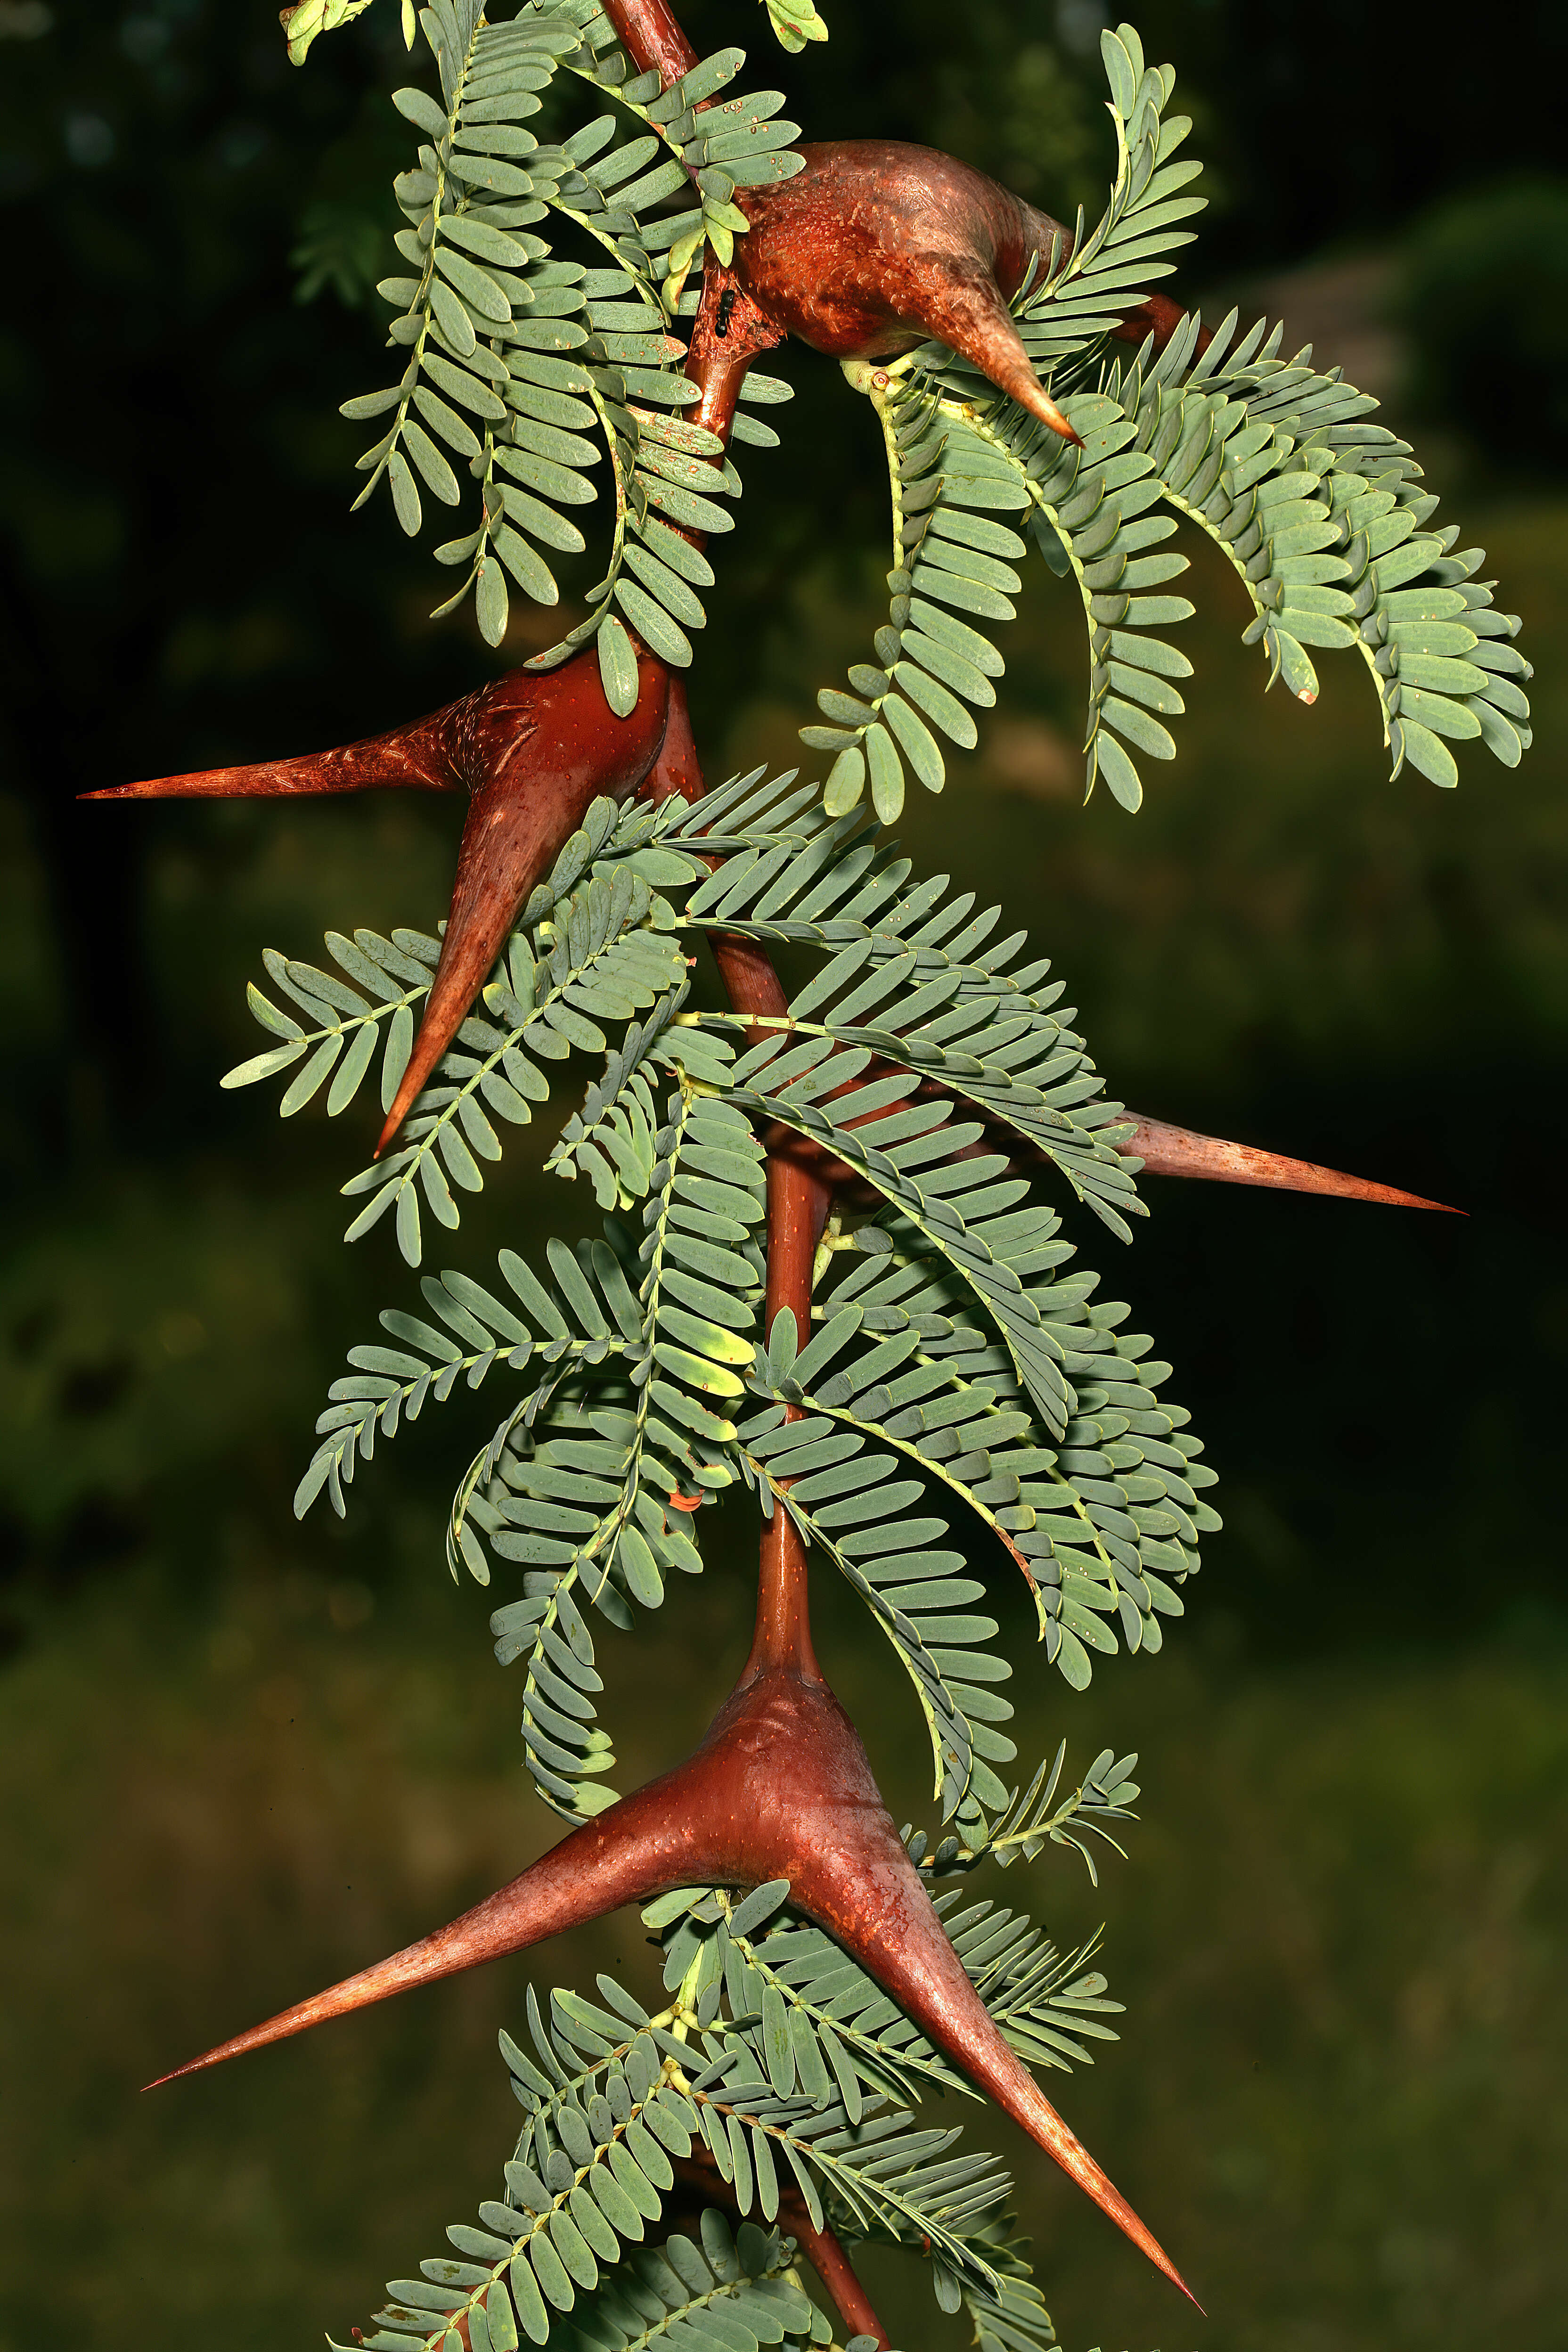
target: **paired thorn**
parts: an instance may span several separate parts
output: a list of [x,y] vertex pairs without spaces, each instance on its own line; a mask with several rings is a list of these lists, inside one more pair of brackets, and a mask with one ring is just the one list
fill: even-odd
[[175,2079],[483,1962],[526,1949],[552,1936],[677,1886],[709,1882],[743,1889],[787,1877],[793,1906],[835,1937],[944,2053],[1047,2153],[1184,2294],[1189,2293],[1170,2258],[1048,2102],[998,2030],[967,1974],[884,1805],[858,1734],[825,1682],[808,1668],[768,1665],[748,1671],[692,1757],[572,1832],[509,1885],[434,1934],[203,2054],[160,2080]]
[[[1046,272],[1067,257],[1073,239],[1068,228],[968,165],[936,151],[898,142],[859,140],[801,145],[806,167],[790,180],[743,193],[752,228],[735,246],[733,272],[764,317],[818,351],[843,361],[873,361],[908,352],[928,337],[939,338],[981,370],[990,382],[1063,438],[1081,447],[1080,436],[1041,383],[1008,307],[1034,261]],[[1152,294],[1110,331],[1121,339],[1163,349],[1184,314],[1169,298]]]
[[1117,1147],[1122,1154],[1142,1160],[1145,1172],[1279,1189],[1460,1215],[1468,1213],[1402,1190],[1298,1160],[1134,1115],[1133,1131]]
[[85,796],[99,800],[333,793],[392,786],[470,793],[443,948],[413,1052],[375,1150],[384,1153],[466,1017],[527,898],[596,796],[625,800],[643,782],[661,753],[668,710],[669,672],[643,647],[637,653],[637,699],[626,718],[616,718],[605,700],[596,653],[592,646],[552,672],[513,672],[430,716],[363,742],[300,757],[133,783]]
[[377,1158],[385,1150],[468,1013],[529,896],[595,799],[604,794],[622,802],[641,785],[659,754],[667,724],[669,673],[646,648],[637,653],[638,695],[627,718],[616,718],[605,698],[596,652],[591,647],[558,670],[544,674],[516,674],[502,682],[506,703],[484,713],[472,736],[468,769],[472,794],[463,830],[447,930],[418,1036],[376,1147]]
[[1046,267],[1070,244],[1069,232],[970,166],[933,150],[897,142],[858,140],[802,145],[806,168],[789,180],[744,193],[751,230],[735,243],[734,271],[763,313],[809,346],[842,361],[891,358],[935,336],[972,362],[995,384],[1068,441],[1079,437],[1042,387],[1006,305],[1037,255]]

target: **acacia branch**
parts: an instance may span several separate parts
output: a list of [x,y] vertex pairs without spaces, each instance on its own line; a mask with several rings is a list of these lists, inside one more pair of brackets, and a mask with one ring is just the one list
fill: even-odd
[[[517,1879],[444,1928],[195,2060],[184,2074],[541,1940],[674,1887],[700,1881],[742,1888],[787,1878],[795,1908],[826,1930],[879,1981],[915,2023],[1056,2160],[1184,2293],[1190,2292],[1155,2239],[1065,2124],[999,2030],[968,1975],[882,1801],[858,1736],[822,1677],[811,1645],[805,1544],[788,1510],[776,1507],[762,1540],[753,1646],[740,1681],[694,1755],[574,1831]],[[869,250],[878,347],[934,331],[987,363],[950,316],[952,274],[984,259],[1006,333],[1017,340],[995,282],[995,220],[1017,229],[1026,207],[952,161],[914,149],[915,174]],[[686,372],[698,388],[697,421],[725,444],[747,365],[790,329],[835,353],[865,335],[863,318],[837,326],[821,306],[836,269],[862,262],[832,151],[797,177],[816,229],[797,257],[797,286],[812,297],[801,317],[747,292],[748,262],[731,273],[709,252]],[[768,1138],[767,1327],[788,1307],[800,1331],[809,1330],[813,1268],[833,1189],[823,1169],[782,1138]],[[485,837],[497,817],[534,802],[560,815],[549,742],[524,728],[496,750],[471,812],[446,954],[463,930],[464,881],[486,877]],[[700,800],[703,782],[680,682],[639,646],[651,693],[647,727],[621,788]],[[638,67],[673,81],[697,60],[664,0],[605,0],[611,23]],[[712,942],[719,972],[737,1013],[776,1022],[788,1002],[770,959],[752,944],[720,936]],[[852,2329],[887,2340],[837,2240],[813,2231],[812,2257]],[[468,1008],[446,1005],[419,1039],[431,1067]],[[594,761],[607,756],[602,698],[587,688]],[[492,785],[499,803],[489,822],[468,835]],[[1006,267],[1025,267],[1023,228]],[[863,151],[848,179],[874,162]]]
[[[831,1208],[832,1185],[785,1141],[770,1141],[767,1155],[765,1333],[770,1337],[776,1316],[788,1308],[803,1336],[809,1331],[814,1259]],[[710,251],[685,373],[700,392],[695,417],[723,444],[728,443],[744,375],[753,357],[780,340],[780,334]],[[810,1633],[808,1559],[805,1541],[788,1509],[775,1508],[761,1537],[753,1643],[739,1687],[744,1691],[763,1673],[784,1672],[821,1680]],[[769,955],[753,942],[720,933],[711,941],[715,962],[733,1011],[773,1022],[787,1014],[788,998]],[[693,803],[706,792],[682,686],[673,679],[666,747],[648,781],[649,795],[658,801],[675,791]],[[661,0],[612,0],[611,21],[637,18],[637,39],[653,39],[647,19],[679,32]],[[655,59],[651,48],[637,59],[645,68]],[[689,529],[682,535],[700,545],[701,534]]]
[[658,69],[667,89],[699,62],[697,52],[665,0],[604,0],[604,10],[618,41],[640,73]]

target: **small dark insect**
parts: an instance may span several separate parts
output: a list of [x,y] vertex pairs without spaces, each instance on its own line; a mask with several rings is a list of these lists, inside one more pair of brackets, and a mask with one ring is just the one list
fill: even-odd
[[714,330],[717,339],[723,340],[727,335],[731,316],[739,289],[733,286],[726,286],[721,291],[718,305]]

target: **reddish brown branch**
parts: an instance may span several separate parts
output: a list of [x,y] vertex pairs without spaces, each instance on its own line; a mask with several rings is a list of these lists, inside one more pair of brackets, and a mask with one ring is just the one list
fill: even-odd
[[[776,1315],[789,1309],[803,1343],[810,1335],[813,1264],[831,1205],[832,1190],[818,1175],[775,1149],[768,1153],[768,1187],[766,1328],[770,1337]],[[739,1688],[768,1671],[788,1671],[810,1679],[821,1678],[810,1633],[807,1550],[800,1531],[782,1502],[777,1502],[761,1539],[757,1607],[752,1647]],[[741,1005],[738,1010],[767,1010],[763,1005]]]
[[[767,1163],[767,1258],[765,1326],[770,1336],[775,1317],[787,1307],[803,1339],[809,1333],[813,1267],[831,1203],[831,1187],[816,1170],[784,1149],[770,1148]],[[821,1681],[810,1633],[807,1550],[797,1528],[781,1505],[762,1534],[753,1643],[738,1688],[742,1693],[767,1673],[783,1673]],[[728,274],[710,256],[686,372],[700,391],[698,416],[722,442],[728,439],[743,376],[752,357],[778,340],[777,332],[743,295],[720,308]],[[777,1019],[787,1012],[787,995],[764,949],[721,933],[711,941],[716,965],[734,1012]],[[662,758],[649,783],[656,797],[678,791],[691,803],[700,799],[705,788],[681,687],[672,688],[668,757]],[[722,315],[727,332],[717,331]]]
[[781,2198],[779,2219],[802,2246],[838,2312],[847,2337],[870,2336],[882,2352],[887,2352],[890,2341],[840,2241],[829,2228],[816,2229],[802,2199],[794,2193]]
[[[870,2336],[885,2352],[889,2341],[849,2258],[836,2233],[826,2225],[818,2230],[797,2189],[781,2190],[777,2211],[778,2225],[799,2242],[837,2310],[847,2339],[858,2335]],[[741,2211],[732,2183],[726,2182],[707,2153],[685,2158],[671,2157],[672,2167],[679,2179],[710,2202],[739,2215]]]
[[604,0],[605,13],[616,37],[639,73],[658,69],[667,89],[699,62],[698,54],[665,0]]

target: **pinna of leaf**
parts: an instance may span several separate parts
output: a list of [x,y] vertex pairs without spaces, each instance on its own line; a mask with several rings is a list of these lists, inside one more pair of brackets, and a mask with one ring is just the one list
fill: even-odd
[[[1164,527],[1143,516],[1158,494],[1211,530],[1247,582],[1273,671],[1313,694],[1304,644],[1356,646],[1373,672],[1395,761],[1407,756],[1440,781],[1451,781],[1440,735],[1480,735],[1506,761],[1529,740],[1509,620],[1436,533],[1403,445],[1363,421],[1366,404],[1300,362],[1282,363],[1258,332],[1233,347],[1228,326],[1213,339],[1139,281],[1192,205],[1166,159],[1180,133],[1163,120],[1169,69],[1145,69],[1136,34],[1105,37],[1121,160],[1108,220],[1087,239],[933,151],[858,140],[793,151],[747,181],[740,152],[778,157],[767,104],[747,100],[743,116],[714,102],[734,68],[698,59],[663,0],[582,0],[517,20],[542,28],[522,68],[484,53],[489,82],[539,88],[563,58],[572,69],[619,94],[679,154],[702,196],[702,285],[684,382],[673,392],[650,366],[619,386],[693,409],[691,442],[657,443],[676,489],[661,542],[633,515],[624,551],[643,531],[634,569],[666,598],[642,628],[624,582],[615,592],[630,626],[604,607],[557,666],[515,673],[403,730],[331,753],[123,787],[100,797],[331,791],[399,785],[469,793],[452,908],[420,1031],[391,1097],[382,1149],[440,1064],[539,886],[594,803],[705,796],[679,675],[690,646],[667,621],[689,593],[652,548],[699,550],[715,510],[704,497],[681,509],[695,467],[725,463],[750,360],[787,334],[853,365],[886,362],[874,381],[895,487],[895,589],[879,667],[856,671],[831,712],[850,747],[840,778],[869,761],[879,816],[901,797],[900,750],[928,783],[942,780],[928,719],[959,740],[973,740],[961,701],[994,700],[989,643],[958,614],[1003,618],[1021,541],[982,510],[1027,510],[1027,528],[1074,575],[1090,624],[1094,720],[1164,757],[1169,738],[1149,713],[1180,709],[1181,657],[1137,634],[1176,602],[1132,593],[1171,569],[1147,549]],[[813,1440],[812,1472],[828,1493],[874,1482],[865,1426],[907,1444],[923,1467],[975,1496],[1000,1462],[1058,1460],[1129,1530],[1117,1559],[1133,1586],[1149,1535],[1155,1551],[1179,1522],[1194,1450],[1165,1442],[1150,1389],[1095,1390],[1105,1360],[1043,1345],[1040,1304],[1064,1253],[1037,1212],[1013,1209],[1035,1168],[1062,1158],[1133,1157],[1147,1170],[1436,1208],[1391,1189],[1148,1120],[1058,1104],[1018,1059],[1020,1038],[1060,1047],[1050,1067],[1089,1102],[1100,1086],[1050,1012],[1043,965],[1026,983],[984,946],[984,926],[942,910],[942,885],[907,887],[908,868],[858,834],[852,792],[791,832],[790,808],[688,866],[715,869],[706,933],[746,1051],[699,1015],[661,1052],[679,1081],[666,1134],[642,1138],[667,1173],[680,1159],[666,1139],[684,1120],[710,1202],[729,1201],[735,1235],[729,1320],[710,1279],[710,1321],[658,1300],[658,1252],[635,1297],[623,1273],[604,1278],[624,1339],[643,1350],[621,1420],[647,1442],[647,1393],[675,1367],[688,1383],[686,1433],[665,1443],[675,1465],[673,1491],[616,1521],[626,1549],[600,1567],[601,1594],[614,1559],[658,1601],[659,1560],[688,1566],[665,1513],[687,1514],[724,1483],[721,1425],[752,1476],[765,1516],[752,1654],[696,1754],[630,1795],[591,1812],[583,1782],[551,1797],[578,1824],[536,1864],[473,1910],[417,1943],[190,2063],[187,2074],[631,1904],[700,1887],[786,1890],[791,1913],[815,1924],[892,1998],[938,2053],[997,2100],[1178,2286],[1179,2273],[1139,2219],[1047,2102],[968,1971],[879,1791],[858,1736],[823,1678],[812,1647],[805,1570],[817,1541],[854,1577],[866,1546],[836,1545],[811,1475],[793,1475],[784,1439],[836,1412],[865,1427]],[[605,360],[594,359],[589,336],[554,332],[550,318],[568,319],[566,279],[530,341],[489,310],[467,331],[491,383],[531,384],[515,404],[541,449],[539,386],[576,400],[578,373],[628,449],[642,428],[612,382],[650,359],[668,370],[668,351],[632,347],[589,306]],[[536,171],[625,259],[644,296],[655,281],[650,226],[615,190],[635,166],[588,163],[601,136]],[[792,1367],[831,1364],[858,1316],[817,1299],[825,1255],[854,1242],[890,1270],[875,1300],[867,1359],[881,1386],[837,1370],[815,1390],[791,1383]],[[768,940],[809,939],[847,958],[860,992],[842,996],[815,1039],[766,953]],[[518,197],[532,136],[512,128],[488,151],[453,100],[470,187]],[[505,1443],[520,1428],[523,1498],[574,1494],[537,1431],[513,1415],[483,1461],[505,1475]],[[831,2232],[811,2252],[849,2324],[884,2339]],[[575,1305],[601,1357],[618,1341],[581,1266],[551,1254],[562,1294]],[[923,1068],[889,1006],[892,965],[920,1008],[920,1034],[951,1043],[936,1076]],[[897,1588],[884,1616],[916,1648],[921,1612],[959,1586],[928,1580]],[[999,1717],[975,1698],[969,1763],[943,1750],[951,1811],[976,1758],[1012,1752],[984,1727]],[[521,1333],[510,1311],[446,1276],[447,1305],[489,1341],[492,1309]],[[747,1381],[770,1407],[741,1437],[702,1399],[743,1393]],[[954,1412],[910,1438],[902,1399],[952,1388]],[[937,1682],[952,1652],[990,1620],[944,1618],[928,1653]],[[949,1253],[984,1307],[954,1312],[929,1267]],[[1023,1545],[1032,1511],[996,1506],[989,1523],[1029,1574]],[[1139,1446],[1112,1450],[1131,1418],[1101,1403],[1095,1423],[1082,1397],[1142,1398]],[[512,235],[475,196],[453,213],[476,242]],[[1105,739],[1111,788],[1131,803],[1137,779],[1120,746]],[[453,270],[445,331],[463,349],[437,357],[454,378],[465,352]],[[562,1772],[585,1752],[566,1717],[553,1720]],[[764,1358],[745,1339],[765,1266]],[[568,1413],[559,1454],[594,1450]],[[737,806],[733,787],[713,796],[715,827]],[[1126,369],[1107,352],[1111,340],[1137,346]],[[965,992],[991,1025],[963,1027]],[[554,1503],[515,1523],[550,1528]],[[1064,1550],[1089,1541],[1082,1526],[1067,1525]],[[509,1554],[542,1560],[572,1545]],[[543,1428],[550,1382],[534,1392]]]

